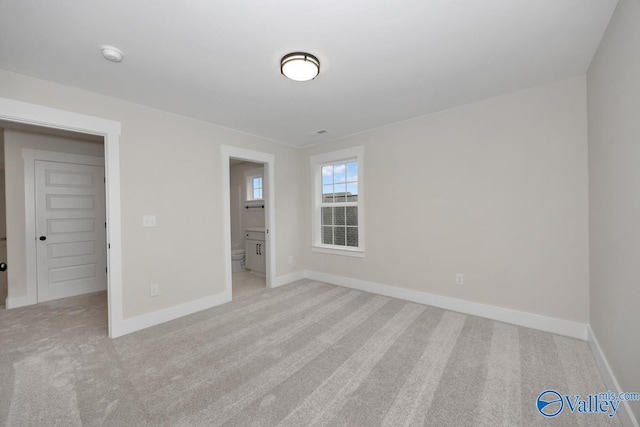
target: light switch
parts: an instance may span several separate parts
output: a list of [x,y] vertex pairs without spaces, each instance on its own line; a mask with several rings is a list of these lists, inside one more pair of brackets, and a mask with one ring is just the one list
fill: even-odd
[[156,227],[156,216],[154,215],[147,215],[143,216],[143,227]]

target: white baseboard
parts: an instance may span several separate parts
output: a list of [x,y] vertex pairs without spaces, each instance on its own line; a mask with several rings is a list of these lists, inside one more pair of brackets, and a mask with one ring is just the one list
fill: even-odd
[[355,279],[324,273],[306,270],[305,277],[310,279],[405,300],[490,319],[579,339],[583,341],[587,339],[587,324],[510,309],[423,292]]
[[305,278],[305,271],[298,271],[292,273],[276,277],[271,284],[271,288],[274,288],[288,284]]
[[21,297],[15,297],[13,298],[7,297],[5,301],[5,305],[7,309],[12,309],[37,304],[37,299],[29,295]]
[[122,326],[117,330],[112,332],[113,338],[121,336],[176,319],[188,315],[207,309],[215,307],[231,301],[231,296],[225,292],[214,295],[179,305],[131,318],[122,320]]
[[[606,386],[611,390],[617,393],[624,392],[636,392],[636,390],[622,390],[608,362],[591,326],[588,326],[588,342]],[[626,401],[621,404],[617,414],[625,427],[640,427],[631,409],[629,402]]]
[[[209,297],[143,315],[132,318],[126,319],[122,322],[122,327],[112,332],[113,338],[118,337],[185,316],[207,309],[215,307],[231,301],[232,297],[224,292]],[[282,286],[304,278],[304,271],[300,271],[277,277],[272,283],[272,288]]]

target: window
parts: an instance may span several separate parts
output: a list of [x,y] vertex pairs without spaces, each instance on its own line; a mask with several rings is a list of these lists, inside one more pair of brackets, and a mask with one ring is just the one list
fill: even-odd
[[363,191],[363,163],[364,151],[362,146],[350,149],[311,157],[313,180],[314,213],[313,218],[313,246],[316,251],[356,256],[364,256]]
[[261,199],[263,198],[262,193],[262,177],[253,177],[252,180],[252,192],[253,196],[252,199]]
[[263,195],[263,168],[255,168],[245,171],[246,187],[246,201],[260,201],[264,198]]

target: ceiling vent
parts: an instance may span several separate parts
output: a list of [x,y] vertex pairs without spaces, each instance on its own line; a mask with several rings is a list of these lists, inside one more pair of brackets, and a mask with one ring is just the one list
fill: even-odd
[[317,136],[322,135],[328,133],[328,130],[324,129],[319,129],[321,130],[318,130],[311,132],[306,135],[310,136]]

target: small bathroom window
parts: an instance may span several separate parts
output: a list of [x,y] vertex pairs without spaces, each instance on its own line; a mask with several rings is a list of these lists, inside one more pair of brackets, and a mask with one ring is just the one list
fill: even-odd
[[260,175],[259,177],[253,177],[252,180],[252,198],[253,200],[257,199],[261,199],[263,198],[262,193],[262,183],[263,179]]
[[248,170],[245,172],[246,184],[246,201],[262,201],[264,197],[263,196],[264,181],[263,174],[263,168],[257,168],[255,169]]

